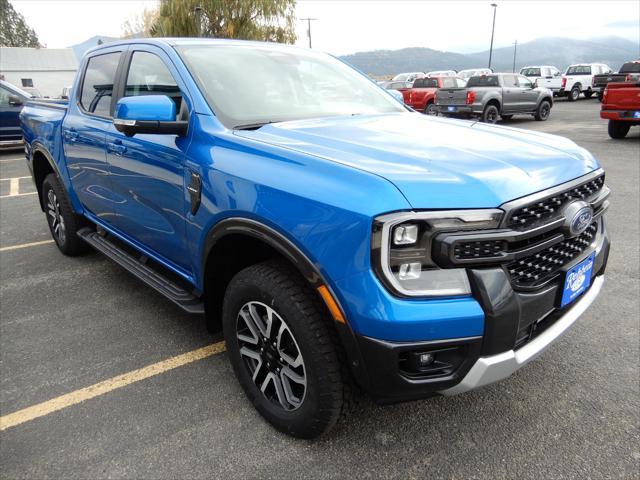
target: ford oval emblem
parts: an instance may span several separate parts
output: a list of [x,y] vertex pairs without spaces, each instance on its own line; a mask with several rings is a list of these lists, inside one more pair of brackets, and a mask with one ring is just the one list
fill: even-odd
[[563,226],[566,234],[570,237],[574,237],[584,232],[591,223],[593,219],[593,209],[589,204],[583,201],[576,201],[567,206],[564,212],[565,218],[565,222]]

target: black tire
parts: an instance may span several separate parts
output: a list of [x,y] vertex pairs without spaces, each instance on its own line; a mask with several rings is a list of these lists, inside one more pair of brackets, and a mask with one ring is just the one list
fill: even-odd
[[497,106],[491,104],[486,106],[483,112],[481,117],[481,121],[485,123],[495,124],[500,116],[499,111]]
[[578,100],[580,96],[581,91],[579,86],[574,86],[570,92],[568,92],[567,96],[567,100],[572,102]]
[[590,99],[593,95],[594,92],[590,90],[588,90],[584,92],[584,95],[586,99]]
[[52,236],[59,249],[64,255],[71,256],[76,256],[86,252],[90,248],[77,234],[78,230],[86,225],[86,221],[80,216],[74,213],[65,190],[55,174],[51,173],[45,179],[42,186],[43,198],[43,203],[48,225]]
[[597,94],[597,98],[600,103],[602,103],[603,99],[603,93],[602,91]]
[[[353,392],[346,361],[340,361],[341,351],[336,332],[318,296],[296,270],[284,262],[271,260],[247,268],[235,275],[227,287],[223,307],[223,328],[228,354],[239,383],[258,412],[279,431],[301,438],[315,438],[331,430],[338,420],[350,408]],[[266,326],[266,321],[260,326],[252,318],[265,319],[261,312],[270,312],[273,324],[287,327],[288,348],[299,353],[302,363],[295,372],[306,381],[303,392],[301,385],[285,378],[285,368],[292,368],[290,360],[284,361],[283,357],[293,357],[292,351],[287,355],[279,348],[284,344],[285,332],[280,339],[273,340],[274,333],[265,341],[251,332]],[[286,390],[285,379],[289,390],[302,397],[293,402]],[[245,319],[248,314],[253,331]],[[268,393],[263,394],[257,383]],[[277,381],[280,386],[280,396],[276,385]],[[252,342],[245,341],[251,336]],[[248,354],[258,355],[259,359]]]
[[625,138],[631,126],[629,122],[619,121],[613,120],[609,120],[608,126],[608,130],[609,136],[613,139],[621,139]]
[[425,107],[424,111],[422,112],[427,115],[436,116],[438,115],[438,111],[436,106],[433,102],[429,102]]
[[538,106],[534,115],[535,120],[540,121],[546,121],[549,117],[551,110],[551,103],[547,100],[542,100]]
[[513,117],[513,115],[511,114],[506,115],[502,114],[501,117],[502,120],[505,121],[510,121]]

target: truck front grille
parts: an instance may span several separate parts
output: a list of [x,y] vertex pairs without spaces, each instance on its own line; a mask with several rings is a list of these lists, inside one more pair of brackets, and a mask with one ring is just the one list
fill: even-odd
[[572,201],[588,199],[601,190],[604,185],[604,174],[596,178],[570,189],[542,199],[519,208],[511,212],[506,226],[518,230],[524,230],[558,216],[561,212],[563,207]]
[[590,247],[596,236],[598,227],[595,221],[583,233],[576,237],[567,239],[532,255],[507,264],[506,268],[511,278],[512,284],[517,287],[534,287],[546,282],[559,273],[562,267],[581,255]]

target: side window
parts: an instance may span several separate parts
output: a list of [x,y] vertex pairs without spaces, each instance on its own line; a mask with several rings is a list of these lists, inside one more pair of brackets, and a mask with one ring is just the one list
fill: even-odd
[[7,107],[9,106],[9,98],[11,94],[8,90],[0,86],[0,106]]
[[532,88],[533,85],[531,81],[525,77],[523,76],[518,76],[518,83],[520,87],[525,88]]
[[33,87],[33,80],[30,78],[22,78],[21,81],[22,87]]
[[89,58],[80,95],[80,105],[86,112],[102,116],[111,116],[111,102],[114,83],[118,64],[120,57],[120,52],[115,52]]
[[515,87],[519,86],[517,84],[515,75],[504,75],[503,78],[504,87]]
[[133,54],[127,77],[126,86],[124,96],[165,95],[171,98],[176,104],[176,112],[180,115],[182,104],[182,95],[178,86],[172,75],[160,57],[151,53],[138,51]]

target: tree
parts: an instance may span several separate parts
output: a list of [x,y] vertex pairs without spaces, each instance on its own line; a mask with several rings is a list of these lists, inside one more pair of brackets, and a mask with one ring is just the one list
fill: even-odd
[[150,29],[149,33],[153,36],[234,38],[250,40],[271,41],[283,43],[294,43],[296,38],[295,31],[295,0],[161,0],[157,16]]
[[0,46],[7,47],[41,47],[39,40],[34,30],[27,25],[23,16],[16,11],[8,0],[0,0]]
[[151,29],[157,21],[159,14],[159,8],[145,8],[142,13],[127,20],[123,26],[123,36],[126,38],[132,38],[140,36],[147,37],[151,37]]

